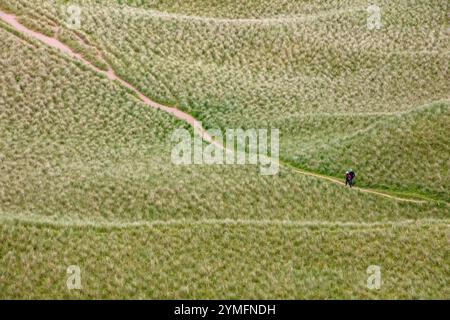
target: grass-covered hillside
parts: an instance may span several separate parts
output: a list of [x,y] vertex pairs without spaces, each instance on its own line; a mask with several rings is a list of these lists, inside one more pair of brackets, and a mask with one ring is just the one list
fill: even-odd
[[[117,221],[166,220],[177,218],[289,219],[360,221],[396,220],[402,218],[414,218],[420,215],[427,218],[444,217],[443,212],[432,203],[420,205],[398,202],[355,191],[351,193],[338,185],[298,174],[288,168],[282,168],[280,175],[261,177],[257,166],[204,166],[200,165],[180,166],[171,163],[171,131],[186,124],[164,113],[141,104],[118,85],[34,41],[22,39],[2,28],[0,32],[7,46],[2,52],[2,81],[5,85],[2,95],[1,133],[2,149],[2,212],[9,214],[29,214],[67,218],[102,219]],[[353,212],[346,210],[351,204]],[[358,195],[350,199],[349,194]]]
[[[375,164],[367,163],[367,157],[374,158],[370,150],[361,150],[362,135],[351,142],[359,153],[349,161],[335,157],[328,159],[337,166],[331,169],[320,159],[332,151],[318,157],[319,148],[298,160],[297,154],[318,135],[330,138],[329,132],[343,129],[353,134],[375,122],[382,126],[392,127],[391,120],[384,124],[380,123],[388,115],[411,112],[437,101],[448,101],[450,45],[446,24],[447,1],[378,1],[382,16],[382,29],[372,31],[367,28],[367,4],[362,1],[270,1],[142,1],[97,1],[89,0],[65,2],[79,5],[82,10],[81,30],[71,30],[65,27],[65,16],[58,6],[65,1],[30,0],[14,2],[3,0],[5,7],[21,14],[21,21],[50,35],[54,34],[100,67],[106,64],[97,56],[97,49],[119,75],[133,84],[149,97],[187,111],[202,121],[206,127],[236,128],[283,127],[284,157],[296,164],[340,177],[344,167],[355,167],[364,172],[363,185],[392,188],[402,192],[416,191],[432,197],[448,200],[442,180],[448,180],[448,171],[441,163],[449,154],[438,146],[436,161],[425,152],[409,149],[402,153],[402,158],[413,152],[417,161],[427,173],[426,180],[411,176],[415,167],[403,163],[404,171],[393,174],[385,169],[391,166],[392,149],[401,139],[389,142],[390,152],[377,155]],[[447,140],[447,135],[430,123],[427,130],[440,141]],[[305,115],[313,124],[314,130],[308,131],[303,127]],[[390,129],[382,129],[383,134],[378,141],[390,140]],[[347,123],[348,116],[359,116],[358,120]],[[322,126],[324,121],[333,123]]]
[[[430,104],[406,113],[378,117],[356,116],[352,115],[323,117],[319,120],[311,117],[298,119],[297,125],[290,123],[290,129],[296,133],[296,140],[285,136],[284,155],[287,160],[296,165],[338,177],[342,176],[342,168],[352,168],[360,173],[356,182],[361,185],[426,195],[449,202],[450,177],[449,164],[450,149],[449,140],[450,102],[444,101]],[[310,140],[301,139],[302,136],[311,136]],[[323,130],[318,128],[328,128]]]
[[[102,1],[0,0],[0,11],[15,14],[25,27],[62,41],[101,70],[113,69],[116,75],[153,100],[181,109],[203,121],[204,127],[237,128],[279,128],[281,136],[280,155],[282,162],[279,175],[262,177],[256,165],[176,165],[171,162],[172,131],[189,126],[172,115],[144,104],[118,80],[113,81],[87,64],[41,42],[0,20],[0,289],[0,298],[350,298],[449,298],[448,282],[449,182],[449,41],[444,27],[447,1],[378,1],[384,16],[381,30],[366,30],[366,1],[202,1],[127,1]],[[82,10],[81,30],[67,28],[60,5],[78,4]],[[380,265],[384,282],[378,291],[366,288],[368,265]],[[67,266],[78,265],[82,272],[82,290],[67,290]],[[357,171],[357,186],[368,189],[349,189],[335,182],[350,166]],[[324,176],[308,175],[294,167]]]
[[[448,246],[447,227],[442,224],[383,225],[333,226],[214,224],[196,224],[184,223],[126,228],[122,229],[2,222],[0,229],[2,271],[0,289],[2,298],[123,298],[184,299],[217,298],[225,299],[252,298],[268,299],[295,298],[331,299],[342,298],[440,298],[449,296],[446,250]],[[65,285],[67,265],[79,265],[82,269],[82,289],[68,291]],[[381,290],[368,290],[366,286],[367,277],[366,268],[372,264],[382,266],[383,284]]]

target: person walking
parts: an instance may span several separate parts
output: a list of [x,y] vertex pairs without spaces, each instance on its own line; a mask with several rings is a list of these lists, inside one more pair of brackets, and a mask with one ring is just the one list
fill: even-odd
[[345,178],[345,183],[346,187],[348,184],[350,187],[351,188],[353,184],[353,179],[355,178],[355,174],[353,170],[352,169],[348,169],[350,170],[346,171]]

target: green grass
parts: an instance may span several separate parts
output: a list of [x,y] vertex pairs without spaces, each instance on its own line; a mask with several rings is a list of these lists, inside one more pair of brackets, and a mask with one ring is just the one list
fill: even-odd
[[[410,112],[436,101],[448,101],[448,65],[450,48],[445,26],[446,1],[416,1],[412,7],[409,1],[381,2],[383,28],[377,32],[366,28],[366,3],[359,1],[331,2],[327,1],[301,2],[270,2],[263,1],[210,3],[202,1],[183,3],[178,1],[162,2],[128,2],[129,7],[112,0],[100,5],[94,1],[78,1],[83,13],[82,29],[75,32],[64,27],[64,18],[55,2],[28,0],[15,5],[15,10],[23,14],[22,19],[60,25],[60,38],[100,66],[105,66],[92,52],[96,46],[120,76],[136,86],[149,97],[184,110],[204,122],[205,127],[236,128],[276,127],[283,130],[283,158],[307,169],[341,177],[346,167],[352,167],[359,172],[358,181],[361,185],[401,192],[416,193],[448,202],[448,134],[446,126],[433,125],[434,118],[415,119],[421,128],[411,127],[411,117],[396,116],[398,112]],[[395,130],[397,124],[409,132],[400,139]],[[286,15],[292,16],[286,20],[263,20]],[[375,127],[369,133],[368,144],[364,133],[367,127]],[[75,44],[80,35],[89,43]],[[425,134],[425,142],[415,145],[417,135],[422,139]],[[445,110],[439,123],[445,123],[447,114]],[[351,116],[351,129],[345,124]],[[354,136],[361,129],[363,136]],[[404,136],[408,142],[402,146]],[[240,18],[254,18],[248,21]]]
[[[345,227],[339,226],[315,227],[263,225],[202,225],[182,224],[118,229],[114,228],[70,227],[3,222],[0,226],[0,262],[3,267],[0,276],[0,298],[64,298],[68,299],[97,298],[209,299],[213,298],[228,299],[244,298],[253,299],[310,298],[314,299],[359,298],[383,299],[402,298],[448,298],[448,257],[445,253],[448,245],[448,226],[437,223],[420,223],[408,225],[365,226]],[[69,265],[78,265],[81,269],[81,290],[66,290],[66,270]],[[381,266],[382,286],[380,290],[370,290],[366,288],[367,275],[366,270],[369,265]]]
[[[139,103],[130,91],[52,49],[19,34],[0,21],[0,136],[0,298],[448,298],[448,225],[450,208],[441,201],[448,201],[448,90],[447,86],[448,44],[443,36],[432,44],[428,32],[440,32],[442,2],[417,1],[410,14],[403,13],[407,0],[386,8],[385,28],[376,34],[365,31],[364,3],[346,1],[334,12],[334,2],[281,2],[277,1],[225,2],[153,2],[140,6],[120,6],[115,2],[81,1],[84,14],[81,31],[65,29],[59,8],[51,1],[0,1],[0,7],[19,14],[26,26],[49,34],[59,27],[60,38],[97,65],[106,67],[96,47],[119,75],[154,99],[180,107],[204,121],[205,127],[281,128],[281,158],[295,166],[341,178],[343,170],[351,167],[357,171],[357,185],[384,189],[405,198],[432,197],[442,202],[408,203],[350,189],[282,167],[278,176],[260,176],[257,166],[175,166],[170,160],[172,130],[188,126],[167,114]],[[67,266],[77,263],[82,269],[83,291],[68,291],[65,285]],[[384,283],[380,292],[366,289],[367,267],[372,264],[381,265]],[[293,20],[246,21],[229,19],[277,17],[291,13]],[[363,11],[347,11],[363,5]]]
[[186,218],[223,218],[337,220],[377,221],[420,217],[445,217],[447,213],[432,204],[418,205],[403,203],[351,191],[315,178],[300,175],[285,167],[278,176],[260,177],[257,166],[175,166],[170,161],[171,148],[170,135],[173,129],[185,126],[164,113],[140,104],[123,89],[90,71],[81,69],[38,44],[38,49],[27,47],[16,37],[1,31],[8,49],[4,49],[1,81],[7,89],[1,97],[5,107],[0,119],[2,143],[2,173],[1,182],[4,191],[0,196],[3,212],[20,214],[29,213],[61,217],[133,221],[139,220]]
[[[230,127],[250,127],[271,125],[287,116],[295,116],[307,113],[363,113],[407,111],[435,100],[448,98],[447,80],[449,41],[444,29],[446,1],[429,2],[424,0],[411,7],[409,1],[382,2],[384,28],[375,32],[366,29],[366,6],[356,2],[348,9],[317,16],[313,11],[333,5],[325,1],[316,1],[310,6],[316,10],[306,10],[306,16],[284,22],[275,21],[268,23],[235,21],[169,16],[141,8],[121,6],[114,1],[99,5],[94,1],[79,1],[83,14],[82,33],[92,44],[99,47],[117,72],[148,95],[160,101],[166,101],[197,114],[210,126]],[[42,5],[37,6],[33,0],[22,1],[20,11],[26,16],[43,14],[48,15],[64,28],[64,19],[58,7],[49,1],[39,1]],[[299,2],[300,9],[306,5]]]
[[[287,124],[298,129],[292,135],[284,136],[284,151],[283,156],[288,161],[303,168],[307,168],[324,174],[342,178],[346,168],[353,168],[357,173],[357,185],[362,186],[395,191],[401,193],[411,193],[442,200],[446,202],[450,201],[448,195],[450,176],[449,177],[448,158],[450,151],[448,141],[448,124],[450,120],[450,103],[446,101],[425,106],[417,111],[391,116],[384,116],[374,121],[369,118],[351,116],[339,117],[327,117],[317,121],[313,118],[300,120],[302,125],[291,123]],[[320,132],[308,140],[304,138],[309,132]],[[323,133],[315,129],[319,127],[327,127],[330,132]]]

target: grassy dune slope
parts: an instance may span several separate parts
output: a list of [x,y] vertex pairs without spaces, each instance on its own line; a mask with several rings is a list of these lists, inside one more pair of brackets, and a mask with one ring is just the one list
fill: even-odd
[[[372,220],[431,217],[444,217],[446,212],[433,205],[418,205],[402,203],[345,189],[314,178],[299,175],[285,168],[279,176],[260,177],[257,166],[175,166],[170,161],[171,148],[170,133],[175,129],[184,125],[165,114],[138,103],[122,89],[94,72],[78,67],[58,54],[36,43],[34,47],[2,29],[1,38],[7,45],[2,50],[2,108],[0,129],[2,157],[0,182],[2,186],[2,211],[8,213],[49,215],[59,217],[71,216],[86,219],[107,219],[139,220],[185,218],[260,218],[324,220]],[[346,210],[350,204],[353,211]]]
[[[195,225],[186,224],[125,229],[81,228],[29,224],[1,223],[0,228],[0,262],[2,266],[0,277],[0,298],[236,298],[444,298],[450,294],[447,283],[448,275],[446,250],[448,243],[448,227],[440,224],[416,224],[404,226],[306,228],[295,226]],[[78,265],[81,269],[83,290],[68,291],[66,287],[66,270],[69,265]],[[369,265],[380,265],[382,272],[382,287],[379,291],[366,289],[367,274],[366,270]]]
[[[296,124],[292,124],[296,131],[293,135],[295,139],[290,136],[285,137],[284,150],[284,156],[289,161],[302,167],[310,168],[325,174],[342,177],[343,168],[353,168],[358,174],[357,185],[426,194],[449,202],[450,177],[449,165],[450,147],[449,142],[450,102],[442,102],[427,105],[417,111],[391,116],[384,116],[377,118],[352,116],[326,117],[319,121],[313,118],[307,119],[300,119]],[[318,127],[326,127],[331,131],[326,134],[315,134],[310,141],[304,138],[308,133],[319,132]],[[298,126],[299,121],[303,126]]]
[[[410,1],[382,2],[384,28],[380,30],[368,30],[366,6],[356,3],[343,10],[331,10],[324,15],[308,14],[308,10],[297,18],[280,21],[249,21],[194,18],[166,14],[131,6],[121,6],[115,1],[99,4],[95,1],[79,1],[83,15],[82,29],[77,31],[102,50],[117,72],[150,96],[185,109],[203,119],[207,125],[252,127],[269,125],[281,117],[309,113],[354,113],[393,112],[412,109],[423,104],[448,97],[448,80],[449,42],[444,26],[447,1],[415,1],[412,6]],[[47,16],[62,27],[64,37],[73,32],[64,27],[65,18],[53,1],[24,0],[18,2],[14,10],[24,14],[23,20],[38,21],[50,28]],[[318,9],[331,5],[324,1],[315,1],[309,6]]]
[[[395,133],[389,114],[412,111],[432,102],[449,98],[448,86],[450,53],[449,34],[444,30],[448,1],[380,1],[383,27],[379,30],[367,30],[366,3],[359,1],[329,2],[233,1],[220,2],[194,1],[144,2],[144,6],[136,6],[132,0],[126,6],[111,0],[101,4],[90,0],[76,2],[82,7],[82,29],[75,31],[67,29],[59,5],[52,1],[25,0],[12,3],[5,1],[10,9],[23,14],[22,21],[45,31],[59,26],[60,39],[79,49],[88,58],[93,56],[94,47],[98,47],[116,71],[150,97],[185,110],[202,120],[207,127],[244,128],[276,127],[281,129],[284,146],[282,150],[284,158],[309,169],[340,177],[347,166],[357,168],[361,184],[392,189],[401,192],[419,192],[431,197],[447,200],[448,159],[448,126],[438,126],[424,122],[437,120],[429,117],[419,120],[423,127],[409,126],[408,118],[396,120],[398,125],[409,130],[401,135]],[[366,144],[365,135],[353,138],[353,133],[335,134],[343,130],[357,131],[373,125],[379,123],[371,133],[370,144]],[[349,130],[345,119],[356,116]],[[427,173],[425,178],[414,173],[414,169]],[[378,152],[379,141],[383,141],[383,152]],[[417,136],[422,140],[420,145],[414,144]],[[395,167],[395,174],[389,173],[388,167]],[[374,136],[383,132],[379,140]],[[341,139],[347,140],[341,148]]]
[[[0,22],[0,126],[0,298],[448,298],[448,240],[450,207],[433,203],[418,204],[401,202],[344,188],[320,179],[301,175],[284,167],[278,176],[262,177],[255,166],[174,166],[170,160],[172,130],[186,125],[166,114],[141,104],[124,89],[88,68],[37,42],[14,35],[6,25]],[[93,1],[82,1],[89,13],[80,34],[99,46],[118,72],[149,95],[163,101],[172,101],[198,114],[210,124],[247,126],[283,123],[291,110],[305,117],[304,112],[315,111],[306,100],[298,102],[296,83],[280,78],[292,64],[292,74],[305,73],[313,78],[323,64],[325,73],[344,80],[349,89],[359,81],[347,82],[351,66],[341,67],[318,60],[308,65],[318,47],[340,45],[341,37],[330,43],[322,40],[310,53],[308,48],[297,60],[281,60],[272,67],[258,65],[270,53],[269,43],[279,36],[268,27],[261,45],[255,38],[248,52],[237,50],[220,65],[215,54],[222,51],[215,30],[224,30],[224,37],[234,43],[256,36],[262,26],[185,20],[147,15],[139,8],[118,8],[112,0],[108,6],[92,6]],[[370,159],[374,151],[363,142],[377,143],[375,130],[387,128],[386,137],[395,136],[397,127],[402,129],[405,152],[418,151],[411,136],[417,134],[428,144],[436,140],[446,153],[448,106],[441,105],[426,111],[393,117],[360,115],[356,127],[362,135],[349,135],[341,126],[342,117],[311,118],[302,123],[324,124],[318,131],[312,126],[303,129],[288,120],[283,137],[282,152],[284,156],[317,169],[324,167],[332,173],[347,165],[347,153],[339,154],[339,145],[358,145],[369,168],[367,185],[377,173]],[[445,96],[442,50],[435,54],[421,56],[420,64],[411,66],[394,54],[387,75],[418,73],[419,83],[405,81],[405,93],[388,105],[378,102],[376,97],[367,100],[368,111],[396,111],[412,109],[424,101]],[[20,19],[40,30],[54,31],[61,18],[52,0],[36,6],[37,0],[11,1],[0,0],[0,5],[24,14]],[[66,284],[68,265],[80,265],[82,272],[82,291],[67,291]],[[380,265],[384,284],[379,292],[366,289],[368,265]],[[336,95],[349,95],[344,112],[363,111],[363,101],[342,89]],[[395,95],[398,78],[378,86],[386,87],[386,99]],[[396,181],[421,186],[408,177],[409,168],[401,170]],[[426,34],[416,42],[408,44],[406,49],[425,49]],[[295,152],[297,142],[310,148],[311,159]],[[332,112],[322,91],[323,100],[318,101],[317,110]],[[122,17],[144,15],[140,23],[125,23]],[[241,15],[248,17],[271,14],[244,10]],[[277,94],[272,84],[286,89],[289,95]],[[417,156],[419,162],[429,154],[426,146]],[[329,149],[314,148],[314,141],[322,141]],[[326,32],[321,23],[304,26]],[[341,46],[337,49],[348,58],[355,56]],[[196,38],[205,40],[203,49],[195,48]],[[209,9],[198,10],[193,7],[191,14],[207,14]],[[436,9],[419,1],[425,13]],[[295,26],[277,27],[289,34]],[[236,81],[241,73],[250,76],[243,82]],[[445,155],[439,151],[435,161],[445,161]],[[395,140],[385,148],[391,150],[399,141]],[[262,48],[254,57],[249,54],[255,48]],[[188,38],[192,30],[199,30],[194,38]],[[430,123],[441,124],[427,132]],[[283,14],[281,9],[273,9],[273,15]],[[354,89],[363,92],[368,88],[363,85]],[[443,189],[449,187],[441,174]],[[64,36],[75,34],[63,28]],[[332,57],[334,48],[322,57]],[[200,61],[210,55],[211,62]],[[376,56],[369,66],[382,58]],[[359,62],[367,60],[363,52]],[[300,139],[305,132],[310,139]],[[365,128],[374,119],[373,127]]]

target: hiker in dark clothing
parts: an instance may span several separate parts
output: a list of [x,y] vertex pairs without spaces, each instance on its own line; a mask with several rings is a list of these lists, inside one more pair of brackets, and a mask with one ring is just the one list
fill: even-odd
[[347,185],[348,184],[351,188],[353,184],[353,180],[355,176],[355,175],[354,171],[351,169],[347,171],[345,175],[345,185]]

